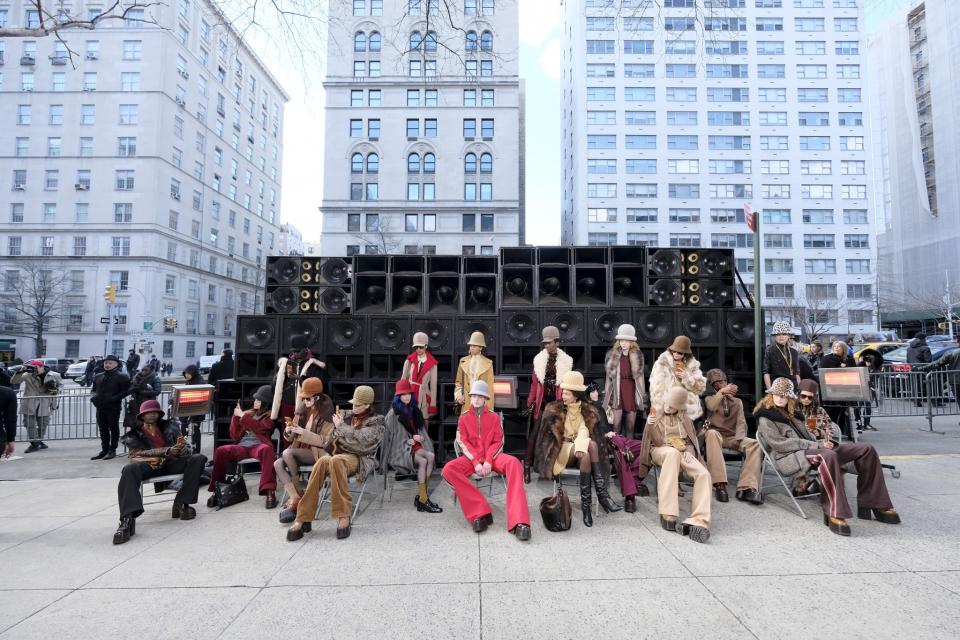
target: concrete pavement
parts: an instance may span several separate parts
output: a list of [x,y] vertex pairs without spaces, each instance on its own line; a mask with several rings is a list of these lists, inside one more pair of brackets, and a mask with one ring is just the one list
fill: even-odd
[[[479,536],[471,532],[447,487],[435,479],[434,499],[444,507],[443,515],[417,514],[412,492],[396,490],[391,501],[374,500],[356,522],[350,539],[338,542],[326,509],[304,540],[288,544],[275,511],[267,512],[256,492],[256,475],[249,476],[252,500],[221,511],[207,510],[203,492],[196,521],[171,520],[172,493],[155,496],[146,488],[148,506],[130,543],[116,547],[110,543],[117,522],[116,481],[124,461],[90,462],[97,447],[94,441],[51,442],[51,450],[0,463],[0,514],[0,639],[68,637],[216,638],[315,637],[362,638],[668,638],[806,638],[825,631],[842,638],[914,637],[954,639],[960,620],[960,562],[956,534],[960,526],[960,429],[943,436],[916,431],[924,422],[876,420],[879,430],[866,436],[903,474],[886,482],[905,523],[895,526],[852,520],[853,537],[835,537],[822,525],[818,504],[805,502],[806,521],[795,515],[783,493],[771,493],[762,508],[739,503],[714,504],[711,542],[702,546],[659,528],[655,498],[639,499],[637,513],[600,515],[592,529],[583,528],[574,494],[574,527],[566,533],[545,532],[536,508],[552,487],[545,481],[528,486],[534,539],[525,545],[506,533],[503,496],[492,497],[495,526]],[[681,512],[689,509],[689,497],[681,499]]]

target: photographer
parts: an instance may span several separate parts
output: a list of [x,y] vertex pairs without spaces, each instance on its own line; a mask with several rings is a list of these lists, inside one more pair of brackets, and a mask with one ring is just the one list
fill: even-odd
[[130,381],[129,377],[119,368],[121,363],[115,355],[107,355],[102,362],[104,371],[94,377],[90,400],[96,408],[96,418],[101,440],[101,451],[90,460],[107,459],[115,458],[119,435],[119,423],[123,398],[129,393]]
[[24,422],[28,430],[30,445],[24,452],[29,453],[48,448],[43,440],[49,421],[50,415],[59,407],[59,392],[63,385],[61,377],[58,373],[49,370],[41,360],[29,360],[22,370],[13,376],[12,380],[14,384],[24,383],[19,412],[24,416]]

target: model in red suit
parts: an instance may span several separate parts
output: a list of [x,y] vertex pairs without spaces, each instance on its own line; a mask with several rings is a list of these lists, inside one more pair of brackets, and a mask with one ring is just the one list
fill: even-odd
[[[253,457],[259,459],[261,470],[259,494],[266,496],[265,505],[268,510],[277,507],[275,470],[274,465],[276,456],[271,436],[275,428],[274,420],[270,416],[272,393],[270,385],[263,385],[253,395],[253,407],[247,411],[243,411],[237,402],[229,429],[230,436],[236,444],[222,445],[214,450],[214,462],[209,491],[214,492],[217,483],[225,480],[229,463]],[[207,507],[217,507],[216,492],[208,498]]]
[[556,326],[547,326],[542,331],[542,341],[543,349],[534,357],[530,391],[527,400],[528,425],[527,436],[527,450],[524,460],[524,483],[530,483],[540,419],[543,409],[548,403],[561,399],[561,389],[557,382],[573,369],[573,359],[560,348],[560,332]]
[[507,484],[506,504],[507,508],[507,529],[522,541],[530,540],[529,512],[522,477],[522,465],[517,458],[502,452],[504,436],[499,416],[488,409],[486,404],[490,398],[489,387],[484,381],[475,381],[469,390],[470,409],[460,415],[456,439],[462,455],[445,465],[442,470],[442,476],[452,487],[459,501],[464,514],[476,533],[482,533],[494,521],[490,506],[470,477],[474,473],[484,478],[492,472],[497,472],[505,477]]

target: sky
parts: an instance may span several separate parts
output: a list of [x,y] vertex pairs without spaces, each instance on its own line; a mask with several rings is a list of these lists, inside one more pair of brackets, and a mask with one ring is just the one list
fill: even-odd
[[[559,0],[516,0],[519,4],[519,42],[520,76],[525,82],[526,106],[526,238],[528,243],[546,245],[560,243],[561,180],[561,132],[562,12]],[[324,70],[322,60],[307,68],[281,59],[282,51],[275,47],[258,47],[254,41],[253,46],[290,95],[285,112],[281,221],[291,223],[299,229],[308,243],[318,241],[320,232],[320,216],[318,208],[322,198],[323,175],[322,152],[324,148],[323,112],[324,94],[321,86]],[[872,32],[889,19],[902,15],[919,0],[865,0],[867,29]]]

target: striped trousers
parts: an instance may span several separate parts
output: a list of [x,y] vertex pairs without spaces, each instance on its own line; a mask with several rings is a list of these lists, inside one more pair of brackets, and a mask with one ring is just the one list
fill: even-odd
[[808,461],[817,468],[821,486],[821,506],[827,515],[837,518],[851,518],[852,514],[845,491],[843,465],[853,462],[857,475],[857,496],[858,506],[862,508],[887,509],[893,506],[886,488],[880,459],[873,445],[862,443],[843,443],[831,449],[819,448],[807,450],[806,456]]

